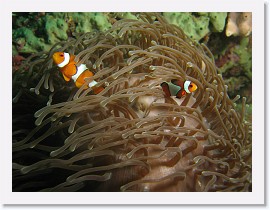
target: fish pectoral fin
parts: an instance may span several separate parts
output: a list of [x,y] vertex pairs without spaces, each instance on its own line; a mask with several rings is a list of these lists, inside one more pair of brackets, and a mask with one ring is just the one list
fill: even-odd
[[179,90],[177,94],[176,93],[176,98],[180,98],[179,99],[186,95],[186,92],[183,90]]
[[64,73],[63,76],[65,80],[66,81],[70,81],[70,79],[71,78],[67,77]]
[[[78,88],[80,88],[84,83],[79,82],[79,80],[78,80],[75,82],[75,86]],[[85,86],[84,89],[87,89],[88,87],[89,86]]]

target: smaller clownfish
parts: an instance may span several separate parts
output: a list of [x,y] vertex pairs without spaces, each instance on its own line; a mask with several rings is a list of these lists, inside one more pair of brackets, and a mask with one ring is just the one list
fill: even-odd
[[175,96],[177,97],[175,98],[180,98],[195,91],[197,89],[197,85],[194,83],[188,80],[184,81],[174,79],[170,81],[172,82],[165,82],[161,83],[161,86],[166,96],[166,97]]
[[[76,62],[74,61],[75,57],[75,56],[65,52],[55,52],[53,55],[53,60],[56,65],[60,68],[60,71],[67,82],[71,80],[72,79],[75,83],[76,87],[80,88],[85,82],[85,79],[93,76],[95,74],[89,70],[85,64],[81,64],[80,66],[76,66]],[[87,85],[92,88],[95,94],[97,94],[103,90],[105,88],[101,87],[96,87],[94,86],[98,83],[94,80]]]

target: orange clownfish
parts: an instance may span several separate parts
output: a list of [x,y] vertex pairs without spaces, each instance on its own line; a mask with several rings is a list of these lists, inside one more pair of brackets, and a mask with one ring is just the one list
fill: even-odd
[[197,85],[194,83],[188,80],[184,81],[174,79],[170,81],[172,82],[165,82],[161,83],[161,86],[166,96],[166,97],[175,96],[177,97],[175,98],[180,98],[187,94],[194,92],[197,88]]
[[[64,78],[67,82],[71,80],[72,79],[75,83],[76,87],[80,88],[85,82],[85,78],[93,77],[94,73],[89,70],[85,64],[81,64],[80,66],[76,66],[76,62],[75,61],[74,62],[75,56],[65,52],[55,52],[53,55],[53,60],[55,64],[59,67],[62,74]],[[98,83],[94,80],[87,85],[92,88],[95,94],[99,93],[100,92],[105,88],[101,87],[96,87],[94,86]]]

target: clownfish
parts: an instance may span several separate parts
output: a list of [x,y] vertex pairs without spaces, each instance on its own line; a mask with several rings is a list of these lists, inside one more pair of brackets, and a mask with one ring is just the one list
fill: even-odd
[[[64,52],[55,52],[53,55],[53,60],[56,65],[60,68],[60,71],[67,82],[71,80],[72,79],[77,87],[79,88],[86,82],[85,79],[91,77],[95,74],[89,70],[85,64],[81,64],[80,66],[76,66],[76,62],[74,61],[75,57],[74,55]],[[95,94],[97,94],[103,90],[105,88],[101,87],[96,87],[94,86],[98,83],[94,80],[87,85],[92,88]]]
[[174,79],[170,81],[172,82],[165,82],[161,83],[161,86],[166,96],[166,97],[175,96],[177,97],[175,98],[180,98],[195,91],[197,89],[197,85],[194,83],[188,80],[184,81]]

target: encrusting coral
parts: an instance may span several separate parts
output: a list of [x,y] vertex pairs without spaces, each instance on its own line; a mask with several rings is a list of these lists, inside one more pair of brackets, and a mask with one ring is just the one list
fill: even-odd
[[[158,14],[144,13],[135,20],[119,20],[106,32],[87,33],[78,38],[56,44],[48,53],[41,52],[30,57],[25,61],[25,65],[13,74],[13,191],[251,191],[251,124],[245,121],[245,98],[242,99],[242,110],[238,114],[233,103],[240,97],[230,100],[227,94],[227,89],[221,76],[217,74],[217,70],[211,53],[206,46],[193,42],[176,26],[169,24]],[[88,79],[86,85],[94,79],[99,85],[106,88],[95,96],[90,88],[85,90],[83,86],[78,90],[71,81],[68,85],[52,61],[52,54],[57,51],[64,51],[75,55],[79,66],[82,62],[97,74]],[[195,93],[179,99],[172,97],[165,97],[160,85],[162,82],[180,78],[187,79],[197,84],[198,88]],[[35,115],[35,125],[31,124]]]
[[109,16],[103,13],[97,12],[96,13],[90,12],[82,13],[84,12],[60,12],[50,13],[52,12],[44,13],[26,13],[14,12],[13,15],[13,23],[12,27],[13,39],[13,46],[16,47],[18,52],[26,54],[34,53],[42,51],[48,51],[52,46],[58,42],[62,41],[66,41],[69,37],[77,34],[89,32],[97,30],[103,31],[111,27],[111,23],[107,20]]
[[[228,92],[229,96],[234,97],[239,94],[247,98],[247,104],[251,104],[252,98],[252,53],[251,44],[252,37],[250,36],[248,37],[236,37],[233,43],[229,45],[221,52],[219,57],[216,60],[216,64],[218,68],[218,72],[222,73],[223,78],[225,82],[228,86]],[[218,49],[222,50],[222,46]]]
[[165,12],[163,14],[167,21],[180,27],[185,33],[188,36],[192,39],[198,41],[202,39],[207,36],[210,32],[222,32],[225,26],[226,22],[227,12],[199,12],[195,13],[187,12]]

